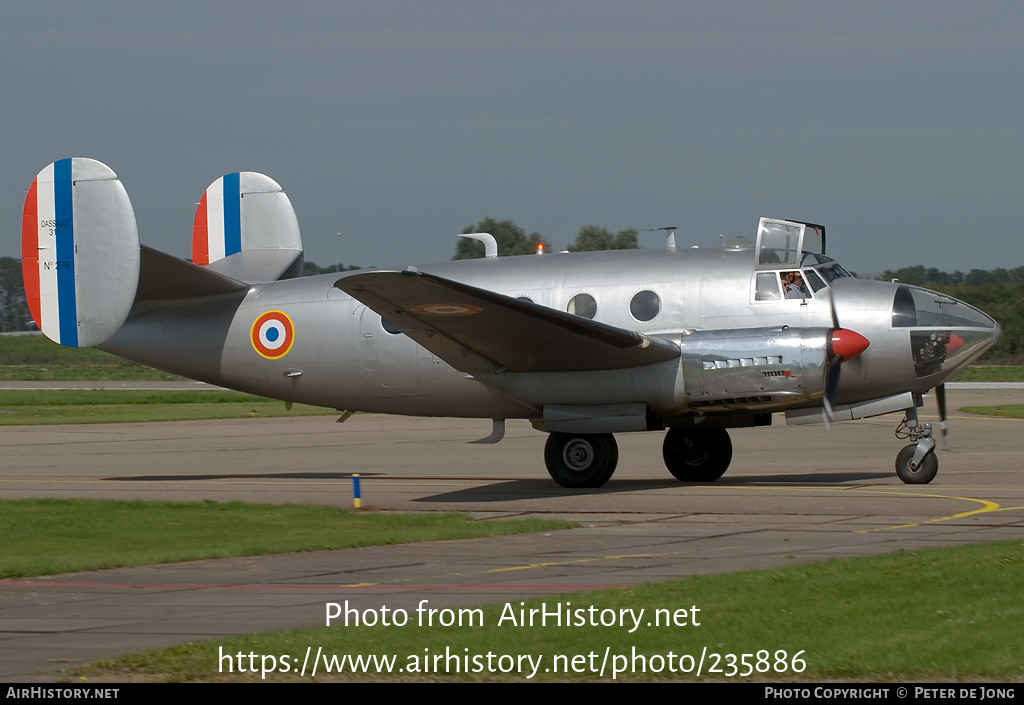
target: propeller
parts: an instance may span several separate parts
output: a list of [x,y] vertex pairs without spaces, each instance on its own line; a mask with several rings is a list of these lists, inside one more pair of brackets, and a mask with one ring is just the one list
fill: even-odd
[[839,322],[832,291],[830,289],[829,294],[830,310],[833,324],[833,328],[828,346],[828,352],[829,356],[825,367],[825,395],[823,401],[825,411],[826,427],[830,426],[830,422],[834,419],[833,404],[838,387],[842,363],[853,359],[860,355],[871,343],[868,339],[852,330],[842,328]]
[[935,388],[936,399],[939,412],[941,434],[942,436],[943,448],[948,448],[948,430],[945,382]]

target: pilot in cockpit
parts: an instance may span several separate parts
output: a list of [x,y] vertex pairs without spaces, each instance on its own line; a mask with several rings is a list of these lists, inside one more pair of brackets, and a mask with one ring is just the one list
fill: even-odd
[[784,298],[789,299],[804,299],[808,298],[808,294],[804,284],[803,277],[799,271],[793,271],[780,274],[784,293]]

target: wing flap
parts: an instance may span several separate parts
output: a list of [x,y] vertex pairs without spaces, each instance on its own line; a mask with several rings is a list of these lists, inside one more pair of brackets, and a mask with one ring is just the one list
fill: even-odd
[[335,286],[378,313],[392,325],[456,369],[472,374],[501,371],[518,372],[549,372],[621,369],[654,364],[679,357],[679,349],[674,343],[590,320],[578,316],[418,271],[374,271],[355,273],[338,280]]

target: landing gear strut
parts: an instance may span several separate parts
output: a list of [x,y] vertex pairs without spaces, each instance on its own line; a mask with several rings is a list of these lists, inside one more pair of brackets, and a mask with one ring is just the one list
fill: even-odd
[[667,432],[663,446],[663,456],[665,464],[673,476],[684,482],[712,482],[720,478],[727,469],[731,461],[732,449],[731,441],[726,429],[715,429],[701,430],[673,428]]
[[[906,410],[906,417],[897,430],[897,436],[908,438],[913,442],[902,449],[898,454],[895,465],[898,477],[906,484],[927,484],[936,476],[938,468],[938,460],[934,453],[935,443],[932,437],[931,423],[919,424],[917,408],[913,407]],[[906,430],[906,435],[900,436],[904,426]]]
[[613,474],[618,460],[618,450],[613,434],[575,434],[554,432],[549,435],[545,448],[545,460],[548,471],[554,481],[562,487],[573,488],[594,488],[603,486]]

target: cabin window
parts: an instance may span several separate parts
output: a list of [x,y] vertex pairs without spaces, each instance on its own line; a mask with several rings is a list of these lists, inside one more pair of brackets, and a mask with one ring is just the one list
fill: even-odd
[[534,302],[530,297],[524,296],[519,296],[515,298],[518,300],[530,303],[534,303]]
[[655,292],[648,290],[637,292],[630,301],[630,311],[633,317],[639,321],[649,321],[656,317],[660,311],[660,298]]
[[760,301],[765,300],[777,300],[781,299],[780,286],[780,280],[778,274],[774,272],[759,272],[756,276],[756,288],[755,299]]
[[593,296],[583,293],[575,295],[569,302],[566,309],[568,313],[591,319],[595,317],[597,310],[597,303]]
[[403,331],[400,327],[391,321],[381,316],[381,325],[384,330],[390,334],[399,334]]

